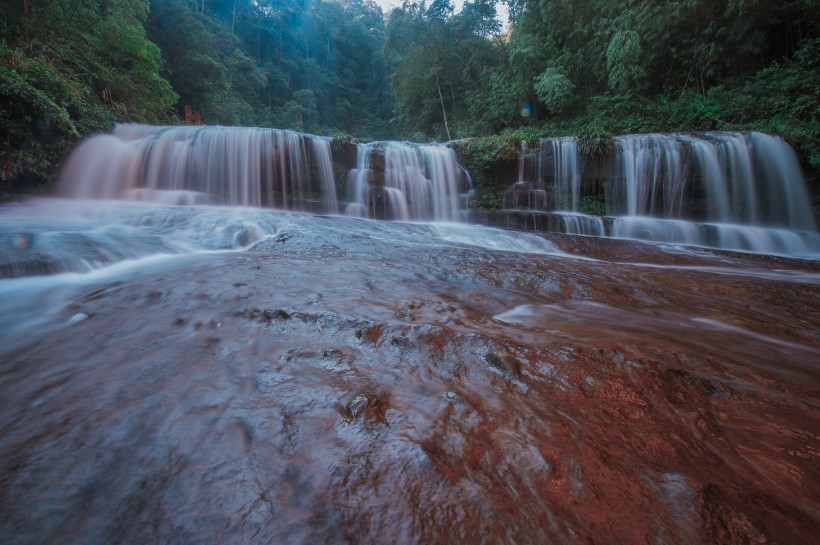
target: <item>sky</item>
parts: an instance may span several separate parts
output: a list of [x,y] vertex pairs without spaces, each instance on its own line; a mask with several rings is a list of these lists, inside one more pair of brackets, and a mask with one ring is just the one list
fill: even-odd
[[[374,0],[382,9],[385,14],[389,13],[393,9],[401,6],[403,0]],[[507,25],[507,15],[508,11],[507,6],[500,2],[496,2],[497,17],[505,29]],[[462,9],[465,0],[453,0],[456,14]]]
[[[400,7],[402,3],[402,0],[374,0],[376,4],[380,6],[385,14],[389,13],[389,11],[397,7]],[[457,12],[461,10],[464,0],[454,0],[455,11]]]

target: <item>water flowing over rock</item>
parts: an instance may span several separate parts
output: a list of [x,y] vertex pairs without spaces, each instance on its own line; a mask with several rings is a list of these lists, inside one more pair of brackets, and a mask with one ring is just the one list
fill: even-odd
[[[346,199],[339,203],[329,138],[273,129],[210,127],[152,127],[141,125],[118,125],[112,134],[93,137],[80,145],[68,161],[59,184],[60,194],[74,198],[139,200],[186,205],[221,204],[337,213],[366,218],[421,221],[483,221],[509,227],[532,224],[570,234],[638,239],[779,254],[809,256],[820,253],[820,240],[796,155],[784,139],[760,133],[646,134],[616,137],[613,151],[606,157],[585,158],[574,137],[541,139],[535,149],[522,142],[517,181],[504,195],[505,208],[532,215],[531,221],[467,212],[471,188],[470,175],[458,164],[455,152],[448,145],[378,142],[356,145],[356,165],[339,178],[339,187],[346,183]],[[534,217],[543,212],[558,220]]]
[[18,264],[0,269],[0,454],[0,542],[11,545],[62,543],[146,545],[167,543],[302,544],[415,544],[622,543],[811,543],[820,531],[817,468],[820,266],[818,262],[599,238],[507,231],[462,223],[396,222],[238,207],[49,199],[0,208],[0,254]]
[[[455,221],[461,219],[460,206],[460,195],[468,184],[469,179],[458,164],[453,150],[444,145],[431,144],[423,145],[400,142],[379,142],[359,145],[357,151],[357,167],[349,172],[350,201],[345,214],[361,217],[380,217],[397,220]],[[373,155],[383,154],[383,165],[374,170]],[[377,176],[381,178],[382,183],[374,183]]]
[[[551,153],[554,173],[554,185],[556,192],[556,208],[566,210],[578,211],[580,198],[581,170],[580,157],[576,140],[570,137],[560,138],[542,139],[539,144],[540,149],[539,162],[543,160],[548,145]],[[539,164],[539,175],[544,171]],[[539,186],[543,185],[542,177],[539,181]]]
[[58,184],[61,194],[73,198],[141,200],[173,204],[220,204],[290,209],[300,207],[299,201],[321,195],[324,212],[337,213],[335,186],[333,181],[329,139],[285,130],[225,127],[161,127],[127,124],[117,126],[111,135],[94,136],[81,144],[68,160]]
[[[613,152],[606,157],[584,158],[574,137],[540,139],[536,158],[529,159],[529,170],[520,165],[519,181],[508,193],[507,206],[550,212],[563,220],[555,225],[560,232],[628,238],[774,253],[808,255],[820,252],[820,241],[799,163],[792,148],[780,138],[760,133],[711,132],[700,134],[648,134],[620,136],[615,139]],[[603,222],[590,215],[581,221],[579,213],[591,207],[599,209],[593,213],[607,216]]]
[[801,170],[793,150],[783,139],[759,133],[706,133],[701,136],[669,134],[631,135],[616,138],[614,159],[609,168],[611,188],[607,195],[607,213],[611,215],[648,216],[669,219],[690,219],[713,223],[728,223],[761,227],[770,226],[805,231],[815,231],[815,225]]

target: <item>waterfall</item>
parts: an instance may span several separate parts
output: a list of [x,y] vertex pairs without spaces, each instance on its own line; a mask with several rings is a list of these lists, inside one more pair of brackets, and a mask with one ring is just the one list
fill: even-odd
[[614,167],[615,172],[614,179],[607,192],[607,212],[612,215],[677,217],[680,213],[680,207],[683,196],[683,186],[689,174],[688,156],[684,154],[684,144],[673,135],[649,134],[616,138],[615,146]]
[[554,184],[556,196],[556,201],[561,209],[578,211],[580,196],[580,165],[576,138],[565,137],[559,138],[544,139],[550,145],[553,159],[554,179]]
[[[530,144],[522,140],[517,180],[503,195],[507,208],[524,209],[557,218],[546,223],[568,234],[630,238],[766,252],[802,254],[820,251],[820,240],[796,152],[781,138],[761,133],[711,132],[694,134],[646,134],[617,136],[610,156],[585,161],[575,137],[541,138],[535,155],[530,152]],[[92,137],[80,144],[65,164],[57,189],[62,195],[75,198],[133,200],[188,205],[229,205],[304,210],[361,217],[410,221],[452,221],[460,219],[469,190],[469,176],[457,162],[455,151],[446,145],[383,141],[357,145],[356,166],[347,173],[346,200],[338,202],[330,138],[277,129],[191,126],[162,127],[122,123],[111,134]]]
[[600,217],[575,213],[565,213],[561,215],[563,232],[567,234],[595,236],[604,236],[605,232],[604,222]]
[[321,138],[317,137],[311,139],[321,182],[322,188],[322,192],[328,212],[336,214],[338,210],[335,181],[333,173],[331,151],[329,138]]
[[[611,175],[612,181],[607,194],[607,213],[616,216],[643,216],[756,226],[768,226],[810,231],[816,230],[799,164],[792,148],[780,138],[758,133],[727,133],[713,132],[700,135],[670,134],[627,135],[616,138],[616,148]],[[759,207],[762,202],[769,203],[765,210]]]
[[[524,207],[558,217],[561,222],[549,224],[568,234],[600,235],[766,252],[805,254],[819,251],[820,242],[801,170],[794,150],[781,138],[760,133],[710,132],[697,134],[641,134],[615,137],[613,152],[607,157],[585,162],[578,150],[578,141],[571,137],[540,139],[536,183],[525,182],[523,153],[519,165],[519,180],[504,196],[508,208]],[[547,191],[543,199],[531,198],[535,191]],[[587,214],[591,212],[608,216],[606,222]]]
[[375,206],[371,200],[371,194],[369,180],[372,173],[371,165],[372,161],[371,157],[374,150],[372,144],[357,144],[357,151],[356,168],[352,169],[348,172],[348,195],[349,203],[345,210],[345,215],[357,217],[373,217],[375,214]]
[[259,207],[299,208],[320,194],[324,212],[337,213],[337,207],[328,138],[282,130],[254,128],[210,127],[161,127],[131,124],[117,125],[112,134],[92,137],[82,143],[69,158],[59,180],[59,190],[62,195],[75,198],[145,200],[176,204],[223,204]]
[[816,227],[809,198],[806,192],[803,174],[794,150],[781,138],[761,133],[752,133],[749,137],[755,165],[764,183],[761,188],[768,206],[765,212],[764,222],[788,227],[795,230],[815,231]]
[[[603,236],[605,232],[602,218],[580,213],[582,163],[578,151],[577,139],[573,137],[539,139],[537,160],[530,159],[527,155],[528,147],[526,140],[521,142],[521,151],[518,166],[518,181],[505,192],[505,207],[516,209],[525,207],[531,210],[545,211],[550,210],[549,214],[558,218],[558,222],[549,224],[557,226],[561,232],[578,235]],[[525,178],[525,173],[535,168],[535,172],[532,182]],[[527,168],[528,159],[532,164]]]
[[[359,144],[357,150],[357,167],[349,172],[348,182],[350,202],[346,209],[346,214],[363,217],[379,217],[379,209],[385,209],[384,217],[398,220],[454,221],[460,218],[460,189],[464,182],[464,174],[456,159],[455,152],[447,146],[434,144],[423,145],[399,142],[378,142],[366,144]],[[383,158],[383,165],[376,169],[373,159],[375,155]]]
[[697,135],[683,134],[626,135],[616,138],[616,151],[610,166],[610,183],[607,189],[607,213],[614,217],[611,236],[766,252],[806,254],[817,250],[818,237],[802,173],[794,151],[782,138],[757,133],[711,132]]

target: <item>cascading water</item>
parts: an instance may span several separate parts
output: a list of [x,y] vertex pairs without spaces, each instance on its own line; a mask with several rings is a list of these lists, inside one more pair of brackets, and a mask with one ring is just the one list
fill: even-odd
[[337,213],[338,209],[335,180],[333,174],[331,150],[329,138],[325,138],[313,137],[311,141],[322,186],[322,194],[324,198],[327,210],[331,213]]
[[614,237],[636,238],[766,252],[803,254],[817,250],[818,238],[801,171],[793,150],[782,139],[759,133],[713,133],[701,135],[669,134],[629,135],[616,138],[616,153],[610,167],[610,182],[607,192],[607,212],[614,217],[611,232]]
[[[533,160],[528,157],[528,145],[526,141],[521,141],[521,151],[518,166],[518,181],[505,194],[505,207],[515,209],[525,207],[531,210],[544,211],[549,210],[546,224],[566,234],[597,236],[604,236],[605,232],[604,222],[600,217],[579,212],[581,197],[582,166],[576,138],[571,137],[545,138],[539,141],[537,161],[533,166]],[[526,180],[526,174],[535,167],[535,174],[532,181]]]
[[345,215],[356,217],[373,217],[375,214],[375,204],[372,199],[369,180],[372,174],[372,154],[375,148],[370,144],[357,144],[357,150],[356,169],[351,169],[348,173],[348,193],[349,203],[345,210]]
[[64,168],[59,185],[61,194],[75,198],[143,200],[174,204],[222,204],[261,207],[300,208],[296,201],[320,193],[324,204],[323,211],[334,213],[338,212],[332,169],[329,139],[290,131],[258,128],[208,127],[161,127],[128,124],[116,126],[112,134],[96,136],[85,141],[74,152]]
[[[381,142],[366,144],[359,144],[357,150],[357,167],[349,172],[348,180],[350,202],[346,209],[346,214],[361,217],[378,217],[379,202],[386,210],[384,217],[397,220],[415,220],[454,221],[460,218],[460,190],[464,174],[456,159],[455,152],[447,146],[434,144],[425,145],[395,142]],[[373,155],[382,153],[384,157],[383,181],[373,165]],[[378,195],[381,191],[385,199],[379,200]]]
[[[553,215],[562,233],[642,239],[765,252],[807,255],[819,252],[820,243],[797,158],[790,146],[780,138],[759,133],[709,133],[699,134],[653,134],[618,136],[610,160],[584,164],[575,137],[541,139],[536,164],[526,142],[522,142],[518,180],[505,195],[508,208],[529,208]],[[285,130],[214,127],[156,127],[130,124],[118,125],[111,135],[95,136],[79,146],[66,165],[59,186],[62,195],[77,198],[144,200],[170,204],[219,204],[339,212],[329,139]],[[422,221],[452,221],[461,218],[460,202],[466,174],[456,161],[455,151],[444,145],[380,142],[357,145],[357,165],[348,175],[348,197],[344,212],[350,216]]]
[[569,137],[545,139],[539,144],[549,144],[553,156],[554,186],[559,209],[578,211],[580,196],[580,163],[576,139]]
[[[816,227],[809,199],[805,189],[803,174],[796,154],[792,148],[780,138],[761,133],[752,133],[749,137],[753,154],[752,158],[744,158],[747,163],[754,164],[758,173],[757,178],[749,178],[759,187],[758,192],[763,194],[763,199],[758,198],[756,193],[750,191],[749,195],[754,198],[753,203],[764,201],[769,204],[762,217],[763,223],[770,223],[774,225],[783,225],[795,230],[814,231]],[[756,215],[753,220],[757,221],[760,216]]]
[[[799,164],[792,148],[780,138],[764,134],[711,132],[699,135],[679,134],[643,134],[617,137],[611,158],[600,165],[583,165],[575,138],[546,138],[539,141],[538,186],[549,189],[553,215],[561,217],[560,228],[564,233],[610,236],[754,251],[806,255],[820,251],[820,242]],[[579,205],[585,196],[606,208],[607,223],[596,217],[578,213],[584,211]],[[592,173],[585,184],[581,184],[581,174],[587,167]]]
[[663,217],[676,217],[680,215],[680,206],[682,202],[682,187],[689,174],[689,162],[682,159],[683,146],[678,140],[670,135],[635,135],[616,139],[616,150],[612,160],[612,174],[609,179],[614,179],[607,188],[607,213],[611,215],[636,216],[657,215]]
[[[528,165],[531,161],[529,154],[529,143],[525,140],[520,141],[520,149],[518,163],[518,176],[517,180],[505,193],[504,197],[505,207],[516,209],[524,207],[536,210],[544,210],[548,205],[548,195],[542,180],[539,175],[538,181],[534,184],[527,179]],[[538,171],[541,172],[541,160],[542,154],[539,154]]]
[[560,216],[564,233],[568,234],[594,236],[604,236],[606,231],[603,220],[599,217],[595,216],[577,213],[561,213]]

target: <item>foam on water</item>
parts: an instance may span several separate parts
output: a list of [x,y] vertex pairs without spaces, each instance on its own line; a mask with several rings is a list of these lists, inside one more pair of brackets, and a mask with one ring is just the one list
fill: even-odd
[[[283,213],[273,214],[269,211],[241,208],[176,206],[147,203],[77,201],[44,199],[25,204],[0,209],[0,277],[28,276],[34,274],[50,274],[69,271],[83,272],[108,266],[119,261],[159,254],[176,254],[220,250],[242,250],[276,233],[278,227],[291,221],[292,216]],[[22,247],[18,242],[22,239],[27,241]]]
[[527,233],[520,233],[487,227],[464,224],[436,223],[431,225],[431,231],[438,238],[445,241],[499,251],[542,254],[564,254],[561,250],[551,242],[539,236]]

